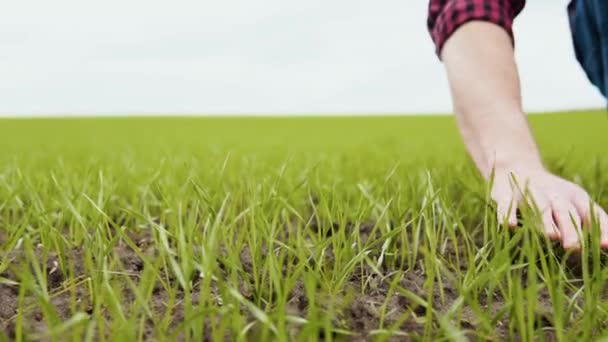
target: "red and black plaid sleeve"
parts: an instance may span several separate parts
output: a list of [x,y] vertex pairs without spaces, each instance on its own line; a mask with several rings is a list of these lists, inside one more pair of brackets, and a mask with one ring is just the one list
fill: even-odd
[[430,0],[429,7],[429,13],[427,23],[428,29],[435,44],[438,57],[446,40],[462,25],[470,21],[476,20],[490,22],[502,27],[506,30],[513,41],[512,25],[515,18],[523,8],[525,4],[525,0]]

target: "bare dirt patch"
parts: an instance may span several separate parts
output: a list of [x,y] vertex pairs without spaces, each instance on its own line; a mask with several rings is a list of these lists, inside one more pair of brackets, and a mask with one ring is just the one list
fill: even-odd
[[[330,305],[335,314],[334,326],[356,334],[351,336],[341,336],[337,334],[333,337],[346,340],[372,340],[384,334],[399,333],[391,339],[400,340],[424,336],[428,308],[400,293],[391,290],[390,269],[380,269],[387,274],[381,274],[367,266],[358,267],[348,280],[341,293],[331,295],[320,293],[318,299]],[[90,314],[93,310],[85,284],[66,284],[66,279],[83,279],[93,275],[85,274],[84,251],[79,248],[68,252],[64,259],[70,262],[62,263],[54,254],[46,257],[46,268],[47,289],[51,295],[51,304],[61,320],[67,320],[76,310]],[[403,273],[403,278],[399,280],[398,286],[414,294],[425,302],[433,302],[433,309],[442,314],[448,312],[459,298],[459,292],[450,279],[442,277],[440,283],[442,288],[435,287],[430,290],[426,284],[428,276],[423,267],[419,264]],[[174,298],[170,297],[163,287],[157,284],[152,293],[150,308],[160,316],[169,315],[171,320],[168,329],[174,329],[184,321],[184,301],[187,294],[180,288]],[[11,339],[15,339],[15,327],[19,296],[19,286],[0,283],[0,328]],[[143,259],[127,244],[120,240],[111,252],[115,260],[119,260],[121,273],[138,285],[146,266]],[[24,331],[36,334],[44,334],[47,328],[46,319],[41,309],[35,305],[37,299],[30,293],[26,293],[23,303],[30,303],[25,314]],[[310,300],[301,281],[298,282],[289,295],[287,313],[301,317],[307,317]],[[475,332],[479,324],[474,311],[464,305],[462,321],[452,323],[467,331],[471,338],[476,338]],[[156,252],[151,237],[145,234],[131,234],[130,238],[144,254],[152,256]],[[21,281],[17,271],[25,264],[23,255],[13,251],[10,256],[15,266],[3,273],[0,277],[16,282]],[[551,300],[547,293],[538,298],[542,311],[538,320],[542,326],[551,327]],[[504,307],[505,300],[497,293],[487,293],[493,299],[479,298],[484,308],[494,314]],[[245,275],[252,272],[254,260],[248,247],[240,251],[240,262]],[[356,227],[362,243],[377,236],[378,232],[371,223]],[[496,324],[494,337],[503,338],[508,336],[508,315],[504,315]],[[159,333],[154,320],[146,320],[144,328],[144,339],[154,339]],[[239,291],[245,299],[252,300],[255,291],[244,280],[239,286]],[[190,296],[193,306],[199,303],[200,281],[194,281]],[[132,291],[125,285],[122,294],[124,303],[129,303],[136,300]],[[440,257],[456,261],[455,248],[445,248]],[[211,294],[220,300],[218,287],[212,285]],[[308,228],[319,234],[321,225],[314,223]],[[340,229],[336,224],[322,233],[331,235],[333,230]],[[295,325],[290,331],[295,338],[300,328]],[[475,265],[459,264],[458,268],[465,270]],[[170,284],[176,285],[176,279],[166,275]],[[439,329],[438,322],[433,322],[433,329]],[[212,339],[209,333],[207,340]]]

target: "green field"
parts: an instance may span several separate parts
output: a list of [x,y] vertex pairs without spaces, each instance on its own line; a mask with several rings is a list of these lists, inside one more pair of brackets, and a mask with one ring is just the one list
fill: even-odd
[[[568,255],[544,238],[532,213],[523,212],[521,228],[511,231],[497,225],[486,187],[464,151],[452,117],[295,118],[145,118],[0,120],[0,340],[112,341],[159,340],[418,340],[537,339],[583,341],[608,336],[608,263],[592,238],[578,255]],[[530,119],[549,169],[584,186],[598,203],[608,209],[608,118],[604,112],[536,115]]]

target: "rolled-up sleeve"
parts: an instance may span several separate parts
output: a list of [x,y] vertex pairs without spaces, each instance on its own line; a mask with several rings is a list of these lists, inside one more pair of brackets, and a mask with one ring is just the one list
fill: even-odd
[[486,21],[497,25],[505,29],[513,41],[513,34],[512,27],[514,19],[521,11],[525,5],[525,0],[430,0],[429,7],[427,24],[430,35],[435,45],[437,55],[440,56],[441,51],[445,43],[454,32],[462,25],[470,21]]

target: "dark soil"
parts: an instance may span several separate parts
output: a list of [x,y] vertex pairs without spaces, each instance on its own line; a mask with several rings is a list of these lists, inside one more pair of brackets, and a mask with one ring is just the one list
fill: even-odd
[[[425,337],[425,319],[428,310],[400,293],[389,293],[391,278],[383,279],[366,266],[356,270],[348,281],[343,292],[339,294],[320,294],[319,302],[326,303],[327,309],[335,312],[335,326],[351,331],[358,335],[348,337],[337,335],[332,337],[347,340],[374,340],[373,332],[381,328],[398,330],[412,336]],[[73,249],[66,258],[73,264],[62,268],[56,256],[50,255],[46,257],[47,288],[52,297],[51,303],[61,320],[68,319],[74,311],[71,293],[76,292],[78,311],[92,313],[94,309],[87,299],[87,288],[84,283],[65,291],[66,274],[70,274],[69,279],[81,279],[92,275],[84,273],[83,256],[85,252],[79,249]],[[441,278],[443,289],[435,288],[430,292],[425,286],[426,274],[422,267],[418,266],[404,274],[398,285],[426,301],[431,292],[434,309],[446,312],[458,298],[458,292],[449,279]],[[10,340],[15,339],[15,328],[19,294],[18,286],[0,284],[0,328]],[[177,304],[172,306],[170,329],[177,327],[183,321],[185,292],[179,289],[176,298],[171,298],[161,286],[157,285],[153,290],[151,309],[163,316],[167,313],[169,301]],[[145,266],[143,260],[126,244],[120,241],[112,252],[122,264],[121,269],[136,285]],[[304,286],[299,281],[290,294],[288,313],[306,318],[309,303]],[[25,314],[24,331],[35,334],[46,332],[46,319],[40,308],[33,305]],[[465,305],[461,322],[450,322],[468,331],[473,339],[479,338],[475,334],[477,324],[475,313]],[[17,270],[25,264],[23,255],[13,253],[9,256],[15,266],[3,273],[0,277],[20,282]],[[131,235],[132,241],[147,255],[155,253],[151,237],[144,235]],[[501,309],[505,301],[495,292],[490,305],[488,298],[479,298],[485,310],[495,313]],[[250,251],[246,248],[241,251],[240,259],[244,273],[251,273],[253,262]],[[508,314],[496,323],[494,338],[505,338],[508,332]],[[153,321],[148,319],[145,326],[144,338],[153,340],[158,334]],[[359,226],[359,233],[363,244],[373,233],[373,224]],[[320,225],[313,221],[309,228],[315,232],[331,235],[333,230],[340,228],[335,225],[325,232],[320,231]],[[136,300],[132,292],[125,286],[121,298],[126,304]],[[191,299],[195,305],[202,299],[197,296],[201,280],[197,280],[191,293]],[[244,298],[250,299],[254,297],[254,290],[243,284],[239,289]],[[550,314],[538,319],[539,323],[551,327]],[[541,304],[546,304],[546,309],[551,308],[550,298],[546,294],[540,298]],[[221,301],[218,289],[212,284],[211,290],[214,300]],[[36,303],[32,294],[26,294],[24,303]],[[443,257],[449,260],[454,252],[448,248]],[[396,336],[394,340],[407,340],[408,336]],[[294,326],[292,333],[295,338],[298,333],[298,327]],[[439,329],[438,322],[433,322],[432,329]],[[167,275],[170,283],[175,284],[176,280]],[[459,265],[464,270],[472,265]],[[7,238],[0,233],[0,242]],[[289,227],[285,234],[291,234]],[[42,261],[44,256],[38,255]]]

